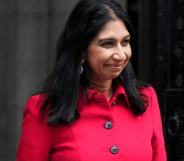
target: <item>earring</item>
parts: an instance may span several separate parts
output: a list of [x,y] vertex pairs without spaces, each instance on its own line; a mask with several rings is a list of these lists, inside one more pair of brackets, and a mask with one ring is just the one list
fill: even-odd
[[83,70],[82,64],[79,70],[79,73],[82,74]]

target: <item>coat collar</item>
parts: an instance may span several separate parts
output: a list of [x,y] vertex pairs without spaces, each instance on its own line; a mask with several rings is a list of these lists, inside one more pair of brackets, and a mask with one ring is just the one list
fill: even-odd
[[[84,108],[86,104],[91,98],[94,94],[97,94],[97,91],[95,90],[89,89],[88,94],[88,98],[86,97],[84,98],[83,94],[84,90],[83,85],[80,85],[79,92],[79,97],[77,105],[77,107],[79,111],[83,108]],[[111,104],[115,101],[118,95],[124,95],[126,102],[129,108],[130,106],[130,104],[128,100],[128,97],[123,86],[118,79],[116,80],[115,81],[116,85],[116,89],[109,102]]]
[[[128,106],[129,107],[130,107],[130,103],[129,102],[128,97],[123,86],[119,80],[117,79],[115,80],[116,84],[116,88],[115,92],[112,96],[109,102],[111,103],[109,104],[112,104],[116,99],[118,95],[124,95],[126,102]],[[112,103],[111,102],[112,100]]]

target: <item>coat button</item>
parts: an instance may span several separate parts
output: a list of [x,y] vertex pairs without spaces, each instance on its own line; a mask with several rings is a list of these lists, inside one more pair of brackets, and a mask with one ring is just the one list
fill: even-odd
[[116,154],[118,151],[119,150],[117,146],[112,146],[111,149],[111,153]]
[[107,129],[111,129],[113,125],[111,121],[107,121],[105,124],[105,128]]
[[117,103],[115,102],[113,102],[111,106],[112,106]]

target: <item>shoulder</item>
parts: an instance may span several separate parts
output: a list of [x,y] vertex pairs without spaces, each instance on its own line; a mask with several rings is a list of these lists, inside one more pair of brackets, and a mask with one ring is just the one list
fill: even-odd
[[35,96],[31,96],[28,100],[24,109],[23,115],[23,119],[25,119],[25,118],[28,114],[32,114],[32,115],[37,117],[39,116],[39,112],[44,99],[44,96],[42,95],[33,95]]
[[150,86],[142,90],[142,92],[147,98],[148,102],[147,111],[150,111],[153,118],[154,119],[160,117],[161,117],[160,114],[160,110],[157,96],[154,88]]
[[138,90],[140,91],[140,92],[144,94],[144,95],[148,97],[149,100],[156,97],[156,93],[154,88],[151,86],[147,86],[149,87],[144,87]]
[[155,90],[152,86],[148,86],[146,87],[142,87],[138,88],[141,92],[145,94],[149,94],[155,92]]
[[146,86],[148,87],[139,88],[139,92],[140,92],[139,94],[141,98],[144,102],[146,107],[150,107],[149,106],[153,107],[153,104],[156,104],[154,103],[158,104],[158,101],[156,93],[154,88],[150,86]]
[[41,95],[33,95],[35,96],[31,96],[28,100],[26,104],[26,106],[33,105],[37,105],[38,104],[40,99],[41,99]]

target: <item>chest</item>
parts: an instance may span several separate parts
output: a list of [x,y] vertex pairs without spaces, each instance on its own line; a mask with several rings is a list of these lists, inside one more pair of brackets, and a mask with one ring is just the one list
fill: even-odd
[[86,104],[85,107],[80,110],[81,117],[73,124],[69,126],[67,125],[60,125],[53,127],[52,131],[53,149],[50,156],[51,157],[50,161],[55,161],[60,158],[62,160],[69,161],[73,160],[78,161],[99,161],[103,160],[108,161],[120,161],[124,160],[139,161],[151,161],[152,155],[152,148],[151,144],[152,134],[153,130],[152,125],[151,113],[149,109],[143,115],[135,117],[132,110],[128,108],[125,100],[122,97],[117,99],[115,104],[111,106],[105,99],[101,98],[95,99],[95,101],[91,101]]

